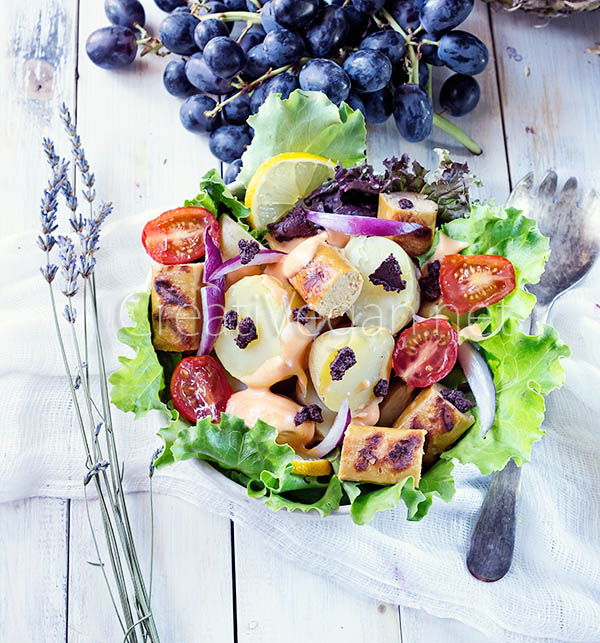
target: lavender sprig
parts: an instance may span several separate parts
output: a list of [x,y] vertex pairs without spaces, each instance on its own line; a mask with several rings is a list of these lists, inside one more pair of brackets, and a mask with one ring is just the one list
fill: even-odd
[[[86,486],[92,481],[98,497],[107,554],[113,576],[110,583],[101,555],[87,503],[86,508],[98,561],[126,643],[160,642],[150,604],[152,569],[151,563],[149,592],[144,580],[130,526],[111,416],[107,377],[100,330],[94,271],[100,240],[101,227],[112,211],[112,203],[103,203],[94,208],[95,180],[68,109],[64,104],[61,109],[61,117],[70,140],[74,166],[83,185],[82,193],[89,206],[89,216],[78,213],[78,202],[73,185],[68,177],[69,163],[58,155],[51,139],[43,139],[43,151],[51,170],[51,178],[42,196],[40,211],[41,231],[36,243],[46,255],[46,264],[40,270],[49,287],[51,306],[61,354],[86,455],[86,473],[84,479],[84,494],[87,499]],[[66,352],[56,305],[53,282],[60,269],[61,291],[67,300],[63,315],[69,324],[76,360],[74,375]],[[86,314],[88,298],[90,299],[95,333],[96,360],[98,365],[101,402],[96,404],[88,371],[88,327]],[[73,234],[69,236],[58,234],[58,199],[62,194],[69,212],[68,223]],[[83,339],[79,339],[76,322],[77,314],[73,302],[79,291],[79,277],[83,277]],[[54,245],[58,245],[58,260],[55,264],[50,261]],[[102,431],[107,451],[105,460],[99,437]],[[84,360],[79,346],[84,347]]]

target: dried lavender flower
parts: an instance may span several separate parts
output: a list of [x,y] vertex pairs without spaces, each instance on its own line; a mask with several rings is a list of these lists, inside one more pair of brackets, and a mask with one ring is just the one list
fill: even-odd
[[93,477],[98,475],[100,471],[103,471],[107,469],[110,463],[106,460],[98,462],[91,466],[87,472],[84,478],[84,485],[86,485],[90,482]]

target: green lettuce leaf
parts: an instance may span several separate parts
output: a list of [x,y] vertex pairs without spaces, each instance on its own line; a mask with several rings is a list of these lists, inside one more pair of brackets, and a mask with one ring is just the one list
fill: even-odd
[[[442,454],[443,459],[456,459],[462,463],[474,463],[484,476],[503,468],[512,457],[519,466],[530,459],[532,445],[545,433],[541,426],[545,409],[544,397],[564,383],[565,375],[560,359],[570,355],[568,347],[560,341],[557,331],[549,325],[542,326],[540,334],[532,336],[521,332],[519,322],[510,319],[505,324],[501,332],[479,343],[492,372],[497,393],[497,406],[494,424],[485,438],[481,438],[481,427],[478,419],[465,435],[454,447]],[[477,417],[477,408],[472,411]]]
[[506,320],[511,318],[523,320],[530,315],[536,300],[534,295],[524,290],[525,285],[539,282],[545,263],[549,256],[550,250],[548,238],[541,234],[535,221],[523,215],[520,211],[513,208],[504,209],[488,203],[473,205],[468,217],[452,221],[444,225],[442,231],[451,238],[470,244],[461,253],[466,255],[481,254],[501,255],[509,259],[514,266],[516,279],[516,289],[499,302],[477,313],[477,320],[482,326],[484,330],[493,331],[500,328]]
[[419,489],[415,489],[413,477],[410,477],[394,485],[382,487],[371,485],[361,486],[361,494],[355,497],[351,506],[351,516],[356,525],[363,525],[371,521],[378,511],[395,508],[402,498],[407,506],[409,520],[413,517],[417,511],[420,504],[426,499]]
[[175,461],[180,461],[195,457],[217,463],[221,468],[236,470],[248,476],[251,480],[260,481],[261,474],[266,471],[276,478],[281,478],[294,458],[294,452],[291,446],[276,444],[277,430],[259,419],[250,430],[241,418],[222,412],[220,423],[211,423],[210,418],[205,418],[180,430],[171,448]]
[[210,169],[202,178],[200,184],[200,191],[193,199],[184,201],[184,206],[192,206],[203,207],[211,211],[218,219],[225,214],[229,215],[245,230],[260,241],[262,241],[260,234],[250,229],[246,221],[250,211],[229,189],[219,174],[216,169]]
[[418,491],[423,495],[423,499],[417,499],[415,507],[409,507],[409,514],[412,508],[412,515],[409,516],[409,520],[417,521],[422,519],[427,513],[433,501],[434,495],[438,496],[445,502],[449,502],[453,497],[455,493],[455,486],[452,474],[454,466],[452,460],[440,460],[422,475]]
[[309,481],[305,481],[306,489],[310,488],[311,490],[325,486],[325,492],[320,491],[317,498],[313,501],[304,499],[300,499],[301,494],[298,489],[296,494],[290,492],[287,497],[276,493],[271,493],[265,502],[266,506],[275,511],[282,509],[289,511],[298,511],[307,512],[313,510],[317,511],[321,517],[325,517],[329,515],[332,510],[339,508],[343,493],[341,484],[336,475],[332,475],[328,483],[324,484],[316,481],[312,483]]
[[282,100],[279,95],[271,94],[256,115],[249,117],[248,123],[255,133],[253,140],[242,156],[243,167],[237,179],[247,185],[259,166],[270,157],[285,152],[301,152],[312,153],[341,163],[347,168],[365,160],[366,144],[366,130],[363,115],[357,110],[353,110],[344,104],[337,108],[322,92],[295,90],[288,99]]
[[157,410],[169,414],[167,407],[161,398],[161,394],[165,387],[164,371],[152,343],[149,315],[149,307],[150,291],[137,293],[130,297],[126,305],[128,314],[134,325],[120,329],[117,334],[118,340],[135,350],[135,356],[131,358],[119,356],[121,367],[110,376],[111,390],[111,401],[116,407],[125,412],[134,412],[136,419],[143,416],[151,410]]
[[164,446],[162,451],[154,461],[154,466],[158,469],[164,466],[175,463],[175,459],[171,449],[180,432],[185,429],[189,428],[190,424],[186,419],[181,417],[177,410],[172,407],[172,402],[168,405],[171,413],[169,424],[165,427],[159,429],[158,434],[164,442]]

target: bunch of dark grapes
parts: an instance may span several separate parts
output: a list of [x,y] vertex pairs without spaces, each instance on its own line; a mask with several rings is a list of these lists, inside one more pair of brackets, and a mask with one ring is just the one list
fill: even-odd
[[144,53],[174,54],[164,69],[163,81],[167,92],[182,99],[179,118],[187,130],[209,134],[209,146],[216,158],[231,164],[226,175],[232,180],[240,169],[239,159],[254,134],[246,122],[272,92],[287,98],[294,89],[321,91],[338,105],[344,102],[362,112],[368,124],[384,123],[392,114],[400,134],[408,141],[417,142],[428,138],[434,124],[454,136],[476,154],[481,152],[477,144],[433,108],[433,68],[445,66],[454,72],[441,86],[438,99],[443,110],[453,116],[462,116],[474,109],[480,99],[480,88],[474,76],[486,69],[489,53],[484,43],[471,33],[456,29],[471,12],[475,0],[234,0],[191,2],[184,0],[154,0],[167,15],[159,26],[158,37],[150,37],[144,29],[144,9],[138,0],[105,0],[105,11],[113,26],[98,29],[87,39],[86,50],[93,63],[108,69],[123,67],[133,61],[139,44]]

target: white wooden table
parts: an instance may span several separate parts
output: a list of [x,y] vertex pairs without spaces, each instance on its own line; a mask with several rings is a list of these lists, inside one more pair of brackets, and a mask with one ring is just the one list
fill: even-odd
[[[64,101],[76,111],[79,128],[102,195],[115,201],[117,217],[166,203],[178,204],[196,191],[199,177],[214,163],[204,138],[185,132],[178,121],[178,102],[161,87],[163,60],[149,57],[125,71],[108,73],[92,66],[84,52],[85,37],[94,29],[106,24],[101,0],[3,0],[0,29],[5,52],[0,61],[0,141],[0,186],[5,210],[0,218],[0,235],[28,229],[37,221],[39,186],[45,182],[47,170],[40,160],[40,142],[43,135],[59,136],[58,106]],[[457,643],[490,641],[485,636],[454,621],[436,619],[420,611],[384,604],[352,594],[277,557],[263,548],[254,534],[174,498],[156,496],[155,575],[153,602],[164,643],[253,641],[303,643],[307,641],[356,643],[364,641]],[[505,200],[511,184],[528,171],[555,168],[563,179],[574,173],[586,187],[599,186],[598,153],[600,146],[600,58],[585,52],[600,39],[600,12],[555,22],[542,29],[543,20],[493,10],[478,1],[469,27],[489,45],[492,61],[481,77],[483,100],[477,110],[460,123],[484,146],[483,156],[467,159],[486,183],[481,195]],[[36,498],[0,505],[0,640],[9,643],[121,641],[98,570],[88,564],[92,549],[82,501]],[[431,165],[434,147],[449,146],[455,156],[466,158],[460,148],[439,131],[423,146],[404,144],[391,121],[368,134],[371,161],[406,151]],[[140,551],[149,550],[148,495],[138,494],[130,498]],[[150,26],[156,27],[162,14],[150,0],[144,0]]]

